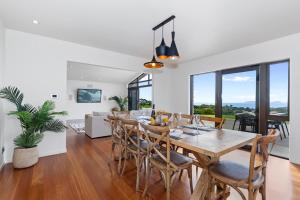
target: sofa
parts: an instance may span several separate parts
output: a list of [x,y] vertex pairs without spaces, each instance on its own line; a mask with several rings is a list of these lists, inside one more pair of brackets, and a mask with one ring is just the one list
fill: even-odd
[[152,109],[143,109],[141,110],[131,110],[130,113],[130,117],[132,118],[136,118],[140,116],[146,116],[150,117],[151,115]]
[[[111,136],[111,129],[110,125],[106,122],[103,120],[108,116],[106,115],[110,115],[113,113],[105,112],[94,112],[91,114],[86,114],[85,117],[85,134],[91,138],[96,138],[108,136]],[[150,118],[152,110],[150,109],[144,109],[142,110],[134,110],[130,111],[130,117],[132,118],[136,118],[140,116],[144,116],[142,117],[149,116]]]
[[110,125],[106,122],[104,120],[107,116],[108,115],[112,113],[106,112],[94,112],[91,114],[86,114],[85,117],[85,134],[91,138],[96,138],[100,137],[111,136],[111,129]]

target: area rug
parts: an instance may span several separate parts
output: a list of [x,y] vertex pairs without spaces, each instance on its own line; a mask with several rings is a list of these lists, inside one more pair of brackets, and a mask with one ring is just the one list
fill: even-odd
[[84,134],[85,132],[85,123],[83,119],[76,119],[72,120],[68,120],[67,123],[77,134]]

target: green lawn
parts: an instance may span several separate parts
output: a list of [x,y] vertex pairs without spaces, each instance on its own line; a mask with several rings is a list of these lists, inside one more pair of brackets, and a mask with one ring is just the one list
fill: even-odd
[[[222,117],[226,119],[233,119],[234,121],[235,117],[234,115],[223,115]],[[201,116],[214,117],[216,116],[214,115],[199,115]]]

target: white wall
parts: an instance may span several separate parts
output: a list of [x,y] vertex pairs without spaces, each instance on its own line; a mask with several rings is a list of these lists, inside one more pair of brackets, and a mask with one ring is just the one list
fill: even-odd
[[[74,80],[67,80],[67,92],[68,96],[67,103],[67,110],[69,114],[67,118],[70,119],[84,119],[85,114],[93,113],[93,111],[104,112],[110,112],[112,108],[117,106],[115,102],[108,100],[109,97],[114,96],[123,96],[121,97],[127,96],[127,89],[126,84],[120,84],[100,82],[93,82]],[[86,88],[101,89],[102,93],[101,103],[77,103],[77,88],[86,89]],[[72,97],[72,99],[69,98]]]
[[164,68],[162,73],[157,74],[153,74],[152,79],[154,80],[152,81],[153,89],[152,87],[153,93],[153,102],[155,105],[157,110],[158,109],[168,111],[172,109],[170,103],[171,101],[169,93],[170,93],[170,84],[171,78],[172,72],[171,74],[172,69],[166,68]]
[[169,94],[172,100],[170,101],[171,107],[173,112],[189,112],[189,75],[194,74],[208,72],[222,69],[242,66],[264,62],[280,60],[290,58],[290,159],[292,162],[300,164],[300,136],[297,124],[299,120],[300,106],[299,102],[300,96],[300,34],[296,34],[251,46],[224,53],[180,64],[180,66],[177,70],[173,70],[172,72],[170,84],[172,85],[170,93],[164,95],[159,98],[163,98]]
[[[44,101],[49,99],[51,93],[57,93],[61,97],[56,102],[57,110],[66,110],[67,96],[67,62],[71,61],[106,66],[131,69],[138,71],[142,69],[142,64],[146,60],[139,58],[105,50],[94,48],[73,43],[50,38],[22,32],[6,29],[5,34],[5,69],[4,76],[5,85],[11,85],[19,87],[25,96],[24,101],[35,105],[39,105]],[[42,156],[66,152],[66,133],[61,134],[47,133],[43,141],[39,146],[40,155]],[[5,116],[5,135],[4,142],[6,149],[5,158],[5,162],[11,161],[13,149],[13,140],[20,132],[20,128],[17,120],[12,117]],[[5,111],[15,109],[9,103],[5,103]]]
[[[0,88],[4,87],[3,86],[3,81],[4,63],[4,27],[2,22],[0,19]],[[2,149],[4,141],[4,112],[3,108],[2,99],[0,99],[0,169],[3,163],[3,160]]]

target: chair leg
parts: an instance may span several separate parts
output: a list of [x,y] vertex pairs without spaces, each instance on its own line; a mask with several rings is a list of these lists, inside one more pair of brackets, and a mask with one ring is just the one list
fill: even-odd
[[284,137],[284,138],[288,138],[286,136],[284,127],[282,123],[281,122],[281,126],[280,124]]
[[181,168],[179,176],[179,180],[181,180],[183,172],[183,168],[182,170]]
[[143,195],[141,196],[145,197],[149,186],[150,171],[149,160],[147,156],[146,159],[146,167],[145,165],[146,171],[145,169],[146,173],[145,187],[143,193]]
[[166,178],[167,192],[166,190],[167,196],[167,200],[170,200],[170,187],[171,175],[169,170],[167,170],[166,173]]
[[115,151],[114,153],[115,149],[115,145],[117,144],[113,143],[112,144],[112,150],[111,148],[112,152],[112,155],[111,153],[112,159],[113,160],[115,160]]
[[140,172],[139,168],[140,170],[140,156],[139,155],[135,155],[136,165],[137,169],[136,182],[136,191],[139,191],[139,180],[140,176],[139,178]]
[[266,187],[264,185],[260,187],[259,192],[261,193],[262,199],[262,200],[266,200]]
[[191,167],[186,170],[188,170],[188,174],[190,186],[191,194],[193,193],[193,182],[192,178],[193,180],[192,173],[192,165]]
[[279,127],[276,127],[276,128],[279,132],[280,139],[282,140],[283,139],[282,136],[281,132]]
[[166,176],[166,172],[164,171],[160,171],[161,179],[162,181],[163,179],[165,189],[167,189],[167,183]]
[[289,137],[289,132],[286,122],[283,122],[286,128],[286,130],[288,134]]
[[234,130],[237,119],[236,121],[235,119],[232,130]]
[[248,200],[254,200],[254,190],[252,189],[248,189]]
[[123,176],[125,170],[126,164],[128,157],[127,149],[125,148],[124,158],[122,172],[121,171],[121,176]]
[[265,178],[263,184],[259,189],[260,194],[261,192],[262,200],[266,200],[266,169],[263,169],[263,174]]
[[119,156],[118,167],[118,172],[120,175],[121,171],[121,163],[122,159],[123,149],[121,145],[119,145],[119,150],[120,148],[119,152]]

